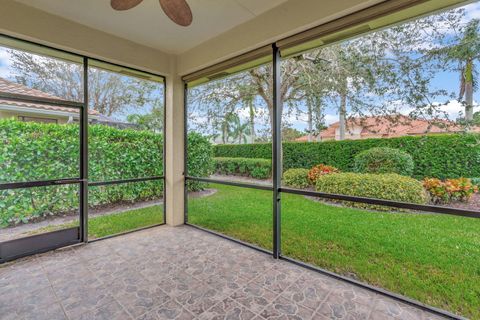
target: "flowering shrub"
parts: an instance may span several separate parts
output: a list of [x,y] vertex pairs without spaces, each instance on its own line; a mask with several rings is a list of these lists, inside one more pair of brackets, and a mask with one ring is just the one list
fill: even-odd
[[466,202],[470,199],[472,195],[478,192],[478,187],[472,183],[470,179],[464,177],[456,179],[448,179],[444,181],[434,178],[427,178],[423,180],[423,185],[424,187],[430,195],[431,200],[435,203],[447,203],[453,201],[459,201]]
[[318,165],[314,166],[308,173],[308,181],[312,184],[314,185],[319,177],[329,174],[341,172],[338,169],[332,166],[321,164]]
[[434,178],[425,178],[423,181],[423,185],[426,190],[429,194],[431,199],[434,203],[441,203],[448,202],[449,197],[444,183],[440,179]]

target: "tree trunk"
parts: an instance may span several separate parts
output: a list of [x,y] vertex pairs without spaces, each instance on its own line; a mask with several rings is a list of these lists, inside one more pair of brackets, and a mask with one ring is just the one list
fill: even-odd
[[465,72],[465,104],[466,102],[465,111],[465,119],[468,124],[470,124],[473,120],[473,64],[471,59],[470,58],[467,62]]
[[339,118],[339,140],[343,140],[345,139],[346,125],[346,104],[347,98],[345,93],[341,93],[340,101]]
[[308,108],[308,116],[307,120],[308,126],[308,142],[312,142],[313,138],[312,134],[313,128],[313,123],[312,110],[312,106],[310,102],[306,102],[308,103],[307,109]]
[[225,124],[222,128],[222,143],[225,144],[226,144],[227,140],[226,141],[227,136],[227,132],[226,132],[227,130]]
[[253,105],[253,100],[251,100],[247,103],[249,104],[250,122],[250,129],[251,143],[255,143],[255,111]]

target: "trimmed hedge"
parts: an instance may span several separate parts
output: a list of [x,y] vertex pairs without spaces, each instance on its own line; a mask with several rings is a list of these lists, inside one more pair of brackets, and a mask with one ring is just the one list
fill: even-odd
[[235,175],[246,176],[251,177],[257,179],[267,179],[271,177],[272,166],[270,160],[264,159],[242,158],[214,158],[215,167],[215,171],[217,174],[230,175]]
[[[336,173],[338,174],[325,175],[317,178],[316,189],[319,192],[364,197],[381,199],[420,204],[426,204],[429,200],[421,182],[412,178],[395,174],[372,174],[350,173]],[[352,207],[388,211],[393,209],[389,207],[362,203],[343,201],[336,201]]]
[[283,173],[283,181],[286,186],[298,189],[304,189],[309,187],[310,185],[308,177],[309,170],[307,169],[299,168],[295,169],[289,169]]
[[[62,125],[37,123],[3,119],[0,123],[0,183],[58,179],[78,177],[79,157],[79,129],[77,124]],[[90,125],[89,130],[89,181],[114,180],[163,175],[163,136],[149,131],[124,130],[98,125]],[[78,185],[73,185],[58,186],[0,191],[0,226],[10,225],[52,215],[71,212],[78,209]],[[89,188],[89,206],[106,205],[119,202],[129,202],[162,197],[163,181],[151,181]],[[207,139],[197,134],[190,134],[188,140],[193,151],[190,155],[189,172],[196,175],[203,175],[211,169],[212,146]]]
[[[196,132],[188,132],[187,150],[188,158],[187,165],[188,175],[194,177],[209,177],[214,171],[214,165],[213,156],[214,152],[213,147],[208,138]],[[204,189],[207,184],[195,181],[188,181],[187,186],[189,191],[199,191]]]
[[406,176],[411,176],[413,172],[414,166],[413,158],[407,153],[398,149],[386,147],[376,147],[363,151],[356,155],[354,159],[355,165],[355,171],[361,173],[395,173]]
[[[375,147],[385,147],[396,148],[406,152],[412,156],[415,164],[413,176],[419,179],[426,177],[436,177],[442,179],[451,178],[480,176],[480,146],[478,142],[480,135],[476,134],[445,134],[441,135],[413,136],[394,138],[314,142],[291,142],[283,143],[284,170],[292,168],[310,168],[319,163],[335,166],[342,171],[354,171],[354,156],[363,151]],[[215,157],[242,157],[271,159],[271,143],[262,143],[260,144],[221,145],[215,146]]]

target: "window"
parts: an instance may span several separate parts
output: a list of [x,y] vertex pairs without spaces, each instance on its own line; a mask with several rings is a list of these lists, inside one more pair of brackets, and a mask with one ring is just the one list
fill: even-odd
[[18,116],[18,119],[21,121],[26,122],[30,122],[49,123],[53,123],[57,124],[58,122],[58,120],[57,119],[45,118],[36,117],[22,116]]

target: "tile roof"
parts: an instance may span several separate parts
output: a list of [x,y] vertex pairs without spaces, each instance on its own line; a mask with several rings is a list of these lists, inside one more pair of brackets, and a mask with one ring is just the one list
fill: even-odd
[[[402,115],[395,115],[393,116],[374,116],[370,117],[354,118],[347,120],[346,131],[351,130],[356,126],[361,128],[360,137],[365,138],[382,136],[385,137],[396,137],[410,135],[417,135],[435,133],[448,133],[464,131],[464,128],[458,125],[452,121],[436,119],[428,121],[427,120],[415,119]],[[326,129],[320,132],[321,139],[330,138],[335,138],[336,129],[339,128],[339,122],[335,122]],[[296,141],[308,141],[308,135],[297,139]],[[472,130],[479,133],[480,127],[476,127]]]
[[[0,77],[0,92],[15,94],[27,95],[31,97],[34,97],[63,100],[56,96],[46,93],[42,91],[30,88],[24,85],[13,82]],[[53,105],[42,104],[26,101],[22,101],[3,99],[0,98],[0,104],[3,105],[37,109],[51,111],[55,111],[73,113],[79,113],[79,110],[74,108],[64,107]],[[94,115],[99,115],[98,111],[94,110],[89,110],[89,114]]]

